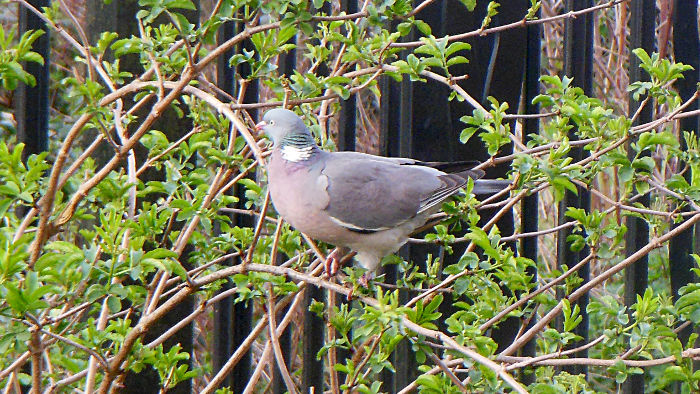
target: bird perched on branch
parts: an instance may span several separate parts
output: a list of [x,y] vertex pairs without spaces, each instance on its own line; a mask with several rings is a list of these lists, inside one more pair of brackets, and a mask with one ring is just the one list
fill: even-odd
[[[327,152],[320,149],[301,118],[292,111],[278,108],[268,111],[255,129],[265,132],[273,142],[273,149],[267,167],[269,189],[274,207],[283,218],[298,230],[313,238],[356,252],[356,261],[372,275],[383,257],[397,251],[407,240],[410,234],[425,224],[430,215],[438,211],[442,202],[465,186],[470,178],[475,180],[473,191],[476,195],[499,192],[509,185],[509,181],[479,180],[485,173],[472,168],[479,162],[438,163],[402,158],[390,158],[355,152]],[[326,272],[334,274],[341,256],[337,251],[327,257]]]

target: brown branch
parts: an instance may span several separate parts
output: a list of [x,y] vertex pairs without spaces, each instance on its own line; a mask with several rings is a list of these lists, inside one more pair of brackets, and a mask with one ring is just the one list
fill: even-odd
[[443,360],[438,357],[431,351],[427,351],[428,355],[439,368],[443,370],[446,375],[463,393],[468,391],[464,385],[448,367]]
[[[336,339],[336,331],[331,321],[333,317],[334,309],[333,309],[336,304],[336,294],[332,291],[328,291],[326,296],[328,312],[328,317],[326,321],[326,343],[334,343]],[[335,346],[330,346],[327,352],[327,356],[329,372],[329,385],[332,393],[340,393],[338,374],[334,367],[337,362],[337,354]]]
[[[606,3],[591,7],[575,11],[571,11],[564,14],[550,17],[533,20],[521,20],[507,24],[487,29],[480,29],[464,33],[444,37],[436,40],[439,41],[447,40],[449,42],[461,40],[471,37],[479,36],[483,36],[515,28],[523,28],[532,25],[543,24],[564,19],[574,19],[582,15],[602,9],[609,8],[621,3],[631,1],[629,0],[611,0]],[[421,41],[410,41],[412,42],[394,43],[390,47],[407,48],[412,48],[419,47],[425,43]]]
[[219,293],[218,293],[213,297],[207,300],[204,300],[194,311],[171,327],[157,338],[145,345],[148,348],[153,348],[164,342],[169,338],[180,330],[184,328],[189,324],[197,317],[204,313],[208,307],[220,301],[225,298],[235,295],[235,293],[240,290],[235,287]]
[[[264,314],[260,320],[243,342],[229,359],[222,367],[203,390],[200,394],[208,394],[213,392],[221,383],[248,350],[255,340],[262,332],[266,328],[268,316]],[[286,327],[298,306],[304,298],[304,293],[303,288],[301,285],[299,291],[294,297],[294,301],[292,305],[289,309],[286,316],[278,327],[278,330],[283,329]],[[287,305],[286,298],[276,304],[276,308],[280,309]],[[210,276],[203,278],[204,282],[208,282]],[[236,267],[241,267],[241,264]],[[222,277],[227,277],[227,274]]]
[[28,266],[30,270],[39,257],[42,246],[53,230],[53,226],[49,227],[49,220],[53,209],[53,205],[56,193],[61,170],[69,155],[69,151],[78,135],[82,129],[93,116],[89,114],[83,114],[68,132],[58,153],[50,174],[46,193],[42,197],[37,204],[39,208],[39,223],[37,227],[37,234],[34,241],[30,247],[31,255]]
[[41,329],[40,332],[59,341],[63,342],[69,345],[77,348],[91,355],[91,357],[95,357],[103,366],[107,365],[106,359],[102,355],[98,353],[94,350],[65,337],[43,329]]
[[40,329],[36,327],[30,327],[30,334],[29,347],[31,355],[31,371],[32,383],[31,394],[38,394],[41,392],[42,374],[42,366],[41,355],[43,351],[40,335]]
[[265,221],[270,201],[270,193],[269,188],[265,196],[260,215],[257,224],[255,228],[252,242],[244,260],[244,264],[252,261],[252,259],[258,239],[259,239],[263,225]]
[[[534,365],[538,366],[543,365],[554,366],[577,365],[582,365],[606,367],[613,366],[620,362],[629,367],[649,367],[677,362],[677,358],[674,356],[668,356],[660,359],[640,360],[633,360],[615,359],[607,360],[603,359],[585,358],[550,359],[532,362],[530,365]],[[499,360],[504,362],[523,363],[528,361],[528,357],[504,356],[499,356]]]
[[[458,274],[451,274],[440,283],[430,288],[430,290],[415,297],[408,302],[405,306],[409,307],[421,300],[424,299],[439,290],[447,286],[462,276],[467,275],[469,271],[464,271]],[[482,228],[485,232],[498,221],[502,215],[513,207],[514,205],[528,194],[528,190],[523,190],[509,200],[507,204],[488,221]],[[467,248],[467,251],[472,251],[477,245],[472,241]]]
[[[269,340],[268,340],[261,356],[260,360],[243,393],[251,392],[256,384],[263,369],[269,362],[269,354],[271,351],[271,345]],[[276,335],[280,336],[291,320],[296,315],[297,311],[305,297],[304,296],[304,291],[302,289],[295,297],[293,302],[284,318],[277,328]]]
[[243,357],[247,352],[250,347],[257,338],[266,328],[268,321],[268,316],[264,314],[255,326],[229,359],[209,382],[205,388],[201,392],[201,394],[209,394],[215,391],[234,367]]
[[[82,115],[69,132],[58,154],[50,176],[47,191],[40,201],[40,221],[37,230],[37,235],[31,247],[30,269],[38,258],[43,245],[56,228],[66,223],[72,216],[77,206],[87,195],[88,191],[94,187],[111,172],[147,131],[153,123],[181,92],[204,66],[208,64],[230,47],[258,32],[279,27],[279,23],[247,29],[226,42],[211,52],[194,67],[186,68],[180,80],[172,88],[171,92],[161,100],[158,100],[146,118],[134,133],[109,162],[89,180],[84,183],[68,202],[66,206],[54,222],[49,223],[60,173],[67,158],[68,152],[79,133],[93,115],[87,114]],[[135,81],[125,86],[116,90],[102,98],[98,105],[103,106],[122,97],[126,94],[138,90],[141,82]],[[233,122],[257,155],[257,146],[240,119],[231,113],[226,113],[233,116]],[[228,112],[220,102],[201,90],[195,89],[203,99],[211,104],[214,100],[214,106],[221,111]],[[15,0],[22,3],[26,5],[24,0]],[[90,59],[90,54],[86,53],[86,57]]]
[[[386,329],[383,329],[380,333],[375,336],[369,349],[365,354],[361,362],[358,364],[353,373],[352,376],[348,375],[346,380],[346,384],[347,388],[344,392],[345,394],[349,394],[352,392],[352,388],[354,387],[360,372],[362,370],[376,350]],[[330,368],[333,368],[332,364]],[[338,390],[334,391],[338,393]]]
[[275,305],[273,301],[272,288],[268,282],[267,309],[269,335],[277,365],[287,388],[290,394],[295,394],[298,392],[284,360],[284,356],[279,343],[278,336],[283,334],[283,331],[278,333],[275,315]]
[[435,2],[435,0],[424,0],[414,8],[411,12],[406,15],[406,17],[410,17],[414,16],[419,13],[426,7],[431,4]]
[[31,351],[27,350],[19,356],[17,357],[15,361],[11,363],[8,367],[0,371],[0,381],[4,380],[8,376],[23,365],[30,359],[31,355]]
[[[523,368],[527,366],[535,364],[539,362],[543,362],[559,357],[564,356],[578,352],[582,350],[588,349],[603,341],[607,337],[603,334],[594,340],[581,346],[563,351],[559,351],[555,353],[546,354],[534,357],[525,357],[524,356],[525,360],[519,362],[508,366],[507,370],[511,371],[517,369]],[[499,361],[506,361],[505,359]]]
[[[269,265],[251,263],[243,267],[239,265],[222,269],[203,278],[199,281],[195,281],[194,285],[198,287],[217,279],[245,271],[267,272],[278,275],[283,275],[318,287],[322,287],[343,295],[348,296],[352,290],[322,278],[299,272],[290,268],[286,268]],[[500,365],[472,349],[459,344],[448,335],[441,332],[423,327],[411,321],[404,316],[400,321],[407,329],[421,335],[441,341],[445,346],[466,356],[492,370],[518,393],[528,392]],[[376,308],[381,307],[376,299],[367,297],[358,297],[363,303]],[[127,340],[132,335],[131,331],[127,336]]]
[[[700,214],[699,212],[675,228],[662,236],[651,239],[649,243],[619,263],[601,273],[597,276],[584,284],[564,299],[573,302],[620,271],[633,263],[653,250],[660,247],[669,240],[692,226],[700,220]],[[515,341],[499,354],[499,356],[509,356],[539,333],[554,317],[560,313],[563,307],[564,300],[562,300],[522,336]]]
[[590,254],[565,272],[545,285],[538,288],[533,292],[525,296],[520,298],[514,303],[508,306],[486,322],[482,324],[479,328],[482,333],[490,327],[505,317],[514,310],[530,301],[533,298],[565,280],[565,279],[595,258],[594,254]]

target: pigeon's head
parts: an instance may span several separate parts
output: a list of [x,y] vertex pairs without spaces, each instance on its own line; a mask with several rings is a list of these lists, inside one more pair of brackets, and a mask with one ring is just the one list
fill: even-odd
[[293,112],[289,110],[281,108],[275,108],[265,113],[261,122],[256,125],[256,130],[265,132],[272,141],[274,145],[279,145],[286,136],[297,134],[309,135],[309,133],[302,119]]

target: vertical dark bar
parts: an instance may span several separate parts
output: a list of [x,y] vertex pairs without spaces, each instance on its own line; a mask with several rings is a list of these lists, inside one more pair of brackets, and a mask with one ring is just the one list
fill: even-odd
[[[398,147],[397,147],[399,123],[399,111],[395,110],[397,108],[400,94],[400,83],[387,76],[381,76],[379,80],[381,94],[380,109],[380,154],[386,156],[398,156]],[[394,373],[386,369],[381,373],[382,386],[381,390],[384,392],[389,392],[393,391],[394,385]],[[397,279],[397,267],[393,265],[383,267],[384,279],[385,283],[395,284]]]
[[[336,143],[338,151],[356,151],[356,145],[357,109],[357,104],[359,100],[359,94],[353,95],[346,100],[340,99],[340,109],[338,123],[338,135]],[[337,363],[344,364],[353,356],[348,349],[338,347],[336,350],[336,359]],[[357,0],[341,0],[341,10],[344,10],[348,15],[357,12]],[[336,297],[336,305],[340,307],[348,302],[345,297]],[[338,372],[338,379],[340,383],[344,382],[346,378],[346,374]],[[353,307],[348,304],[348,308]],[[352,332],[349,337],[352,338]]]
[[[356,116],[357,96],[353,95],[346,100],[340,100],[341,106],[338,125],[339,125],[337,146],[339,151],[354,151],[356,143]],[[341,8],[345,10],[347,14],[351,14],[357,12],[357,0],[341,0]]]
[[[390,98],[397,103],[383,109],[388,112],[394,111],[398,113],[388,115],[398,123],[391,126],[388,145],[390,156],[409,157],[413,156],[413,91],[414,85],[409,78],[403,78],[402,82],[395,83],[392,79],[391,83],[399,86],[394,90],[398,95]],[[398,392],[412,381],[412,377],[416,370],[415,365],[415,358],[411,349],[411,345],[407,341],[403,341],[396,346],[392,358],[392,363],[396,372],[386,381],[384,389],[393,392]],[[408,261],[421,261],[409,244],[405,245],[398,252],[401,258]],[[395,284],[398,278],[397,267],[391,266],[386,277]],[[407,302],[408,294],[400,291],[399,302]],[[409,34],[408,39],[412,39],[414,34]]]
[[[324,372],[323,361],[317,359],[316,355],[322,347],[324,343],[324,328],[325,322],[315,314],[307,310],[304,312],[303,339],[302,337],[303,348],[302,363],[303,361],[302,374],[302,392],[307,393],[311,392],[312,389],[314,393],[323,393]],[[305,305],[309,305],[313,302],[324,302],[324,294],[321,288],[314,286],[308,286],[306,290],[306,300]]]
[[[214,313],[215,338],[213,344],[214,348],[212,353],[214,371],[218,371],[236,349],[241,345],[252,329],[253,315],[253,305],[249,303],[233,303],[232,299],[228,298],[220,302]],[[229,50],[218,60],[217,71],[217,83],[222,90],[233,97],[237,96],[240,85],[236,77],[245,78],[251,74],[250,66],[246,63],[241,64],[238,70],[229,66],[229,59],[236,53],[240,53],[243,48],[251,50],[252,43],[246,42],[234,49]],[[233,392],[243,392],[250,377],[252,360],[250,351],[248,351],[225,379],[222,385],[230,387]],[[226,22],[219,31],[219,42],[226,41],[245,28],[243,23]],[[258,83],[254,81],[247,84],[243,99],[243,103],[254,103],[258,101]],[[248,227],[253,226],[255,221],[252,217],[245,215],[234,215],[232,224],[242,227]],[[246,200],[243,189],[237,187],[234,192],[238,198],[242,207]],[[241,257],[235,257],[228,263],[232,265],[241,264]],[[251,111],[250,115],[256,120],[257,116],[256,111]],[[230,288],[231,284],[226,284],[222,290]]]
[[[18,9],[19,25],[19,36],[30,30],[43,30],[44,34],[34,42],[32,50],[42,56],[44,64],[29,62],[23,65],[24,69],[34,77],[36,84],[32,87],[20,82],[15,91],[13,100],[17,126],[17,140],[25,145],[22,155],[22,161],[26,163],[28,157],[33,154],[37,154],[48,150],[49,98],[49,88],[50,78],[49,74],[50,52],[49,31],[45,24],[35,15],[25,7],[20,4]],[[30,4],[39,9],[50,4],[48,0],[29,0]],[[32,375],[28,365],[21,372]],[[27,212],[23,209],[16,212],[21,216]],[[29,392],[30,387],[22,386],[23,392]]]
[[[29,155],[36,154],[48,150],[49,104],[49,87],[50,81],[49,68],[50,38],[48,29],[40,18],[23,6],[19,4],[19,36],[30,30],[42,30],[46,32],[34,42],[33,51],[37,52],[45,60],[43,65],[29,61],[24,67],[27,72],[34,76],[36,83],[32,88],[20,82],[14,94],[15,111],[17,123],[17,139],[25,145],[22,158],[26,160]],[[29,3],[38,9],[49,6],[49,0],[30,0]]]
[[[288,77],[293,74],[296,64],[296,49],[290,49],[287,53],[281,54],[278,61],[279,63],[279,69],[283,75]],[[291,368],[290,362],[293,358],[292,339],[291,337],[292,331],[289,327],[279,338],[279,343],[288,367]],[[271,388],[272,392],[281,394],[287,391],[286,385],[284,383],[279,368],[277,367],[274,374]],[[278,254],[278,259],[277,264],[281,264],[285,260],[282,254]],[[279,315],[284,316],[290,310],[286,306]],[[296,43],[296,36],[290,40],[291,42]]]
[[[137,21],[135,17],[140,8],[137,0],[124,0],[116,2],[106,2],[102,0],[85,0],[86,11],[84,15],[88,39],[93,44],[98,41],[102,32],[109,31],[117,33],[120,39],[140,35]],[[120,70],[138,75],[144,71],[140,61],[140,54],[128,54],[120,57],[119,62]],[[93,155],[97,164],[101,166],[108,162],[113,157],[114,151],[108,144],[102,144]],[[163,175],[152,168],[146,170],[139,180],[143,181],[163,179]],[[180,131],[180,128],[169,126],[165,128],[153,126],[154,129],[163,130],[168,130],[169,136],[175,136],[176,132]],[[136,151],[137,162],[141,162],[141,157],[147,157],[147,150],[137,146]],[[106,50],[105,60],[113,61],[114,57],[111,50]],[[147,109],[135,112],[139,118],[145,116]],[[130,102],[132,96],[126,96],[124,102]],[[177,134],[176,139],[182,136]]]
[[[540,60],[541,48],[541,30],[540,25],[530,25],[527,29],[527,51],[525,73],[525,114],[535,114],[539,113],[539,105],[533,103],[533,99],[539,94]],[[522,232],[532,232],[538,230],[538,208],[538,195],[534,194],[524,198],[522,205]],[[526,237],[521,241],[522,253],[523,256],[536,261],[537,257],[538,247],[537,237]],[[539,119],[527,118],[523,123],[526,141],[530,140],[529,134],[539,134]]]
[[[477,138],[473,138],[466,144],[458,144],[459,135],[464,125],[460,120],[463,115],[472,113],[474,109],[468,102],[448,101],[449,88],[429,82],[412,84],[411,99],[412,116],[411,123],[412,133],[408,141],[406,135],[399,135],[399,142],[413,157],[423,160],[485,160],[489,157],[483,143]],[[524,73],[526,44],[525,28],[500,32],[498,39],[493,35],[468,39],[473,49],[466,53],[470,64],[450,66],[450,73],[456,77],[469,76],[456,82],[473,97],[480,98],[490,95],[510,104],[510,108],[517,108],[521,97],[521,90],[512,88],[521,86]],[[469,12],[459,1],[445,1],[429,4],[416,16],[430,25],[436,36],[459,33],[472,29],[478,29],[486,13],[488,2],[478,2],[474,12]],[[490,333],[495,342],[504,347],[511,343],[522,323],[516,318],[509,318],[499,323],[499,327]],[[519,1],[501,9],[491,26],[508,23],[521,20],[528,5],[526,1]],[[512,212],[508,212],[496,223],[503,236],[513,234],[514,225]],[[434,250],[418,245],[411,245],[410,255],[417,257],[413,260],[418,264],[425,260],[426,253],[438,254]],[[440,254],[446,266],[459,258],[464,250],[455,245],[453,254]],[[504,177],[509,168],[505,165],[490,169],[486,177]],[[450,301],[445,301],[439,310],[447,315],[452,314]],[[496,210],[480,212],[484,224]],[[504,146],[499,154],[508,154],[512,147]],[[402,96],[401,100],[408,100],[409,96]],[[404,107],[400,106],[402,112],[399,116],[403,116]],[[490,103],[481,103],[488,107]]]
[[[630,49],[642,48],[649,53],[654,52],[655,40],[656,0],[643,0],[630,3],[631,10],[630,23]],[[636,296],[643,294],[648,284],[648,256],[644,255],[633,265],[625,269],[625,304],[628,308],[636,302]],[[625,236],[626,256],[630,256],[649,242],[649,229],[647,223],[642,219],[632,216],[627,216],[625,222],[627,229]],[[622,388],[624,393],[631,394],[644,393],[644,374],[629,375]],[[629,74],[630,81],[640,81],[646,74],[641,71],[639,58],[630,55]],[[653,106],[649,103],[640,113],[634,124],[640,124],[650,122],[653,116]],[[635,113],[639,107],[639,102],[632,99],[630,94],[629,114]],[[650,201],[648,194],[638,200],[643,206],[648,206]],[[633,152],[630,148],[629,152],[630,160],[634,156]]]
[[[674,4],[673,45],[676,61],[691,65],[694,69],[684,73],[685,78],[677,80],[675,84],[681,97],[684,101],[689,99],[696,91],[700,73],[700,41],[697,23],[698,13],[697,14],[698,0],[675,0]],[[693,228],[691,227],[672,239],[669,244],[669,255],[671,287],[674,300],[678,299],[678,292],[680,288],[695,280],[694,276],[690,270],[693,266],[693,260],[690,255],[693,250]],[[698,132],[699,128],[697,116],[680,119],[681,130]],[[689,326],[679,333],[679,338],[684,346],[693,330],[693,326]],[[699,108],[696,100],[686,109],[690,111]],[[690,183],[692,174],[690,170],[684,174],[685,179]],[[687,146],[683,137],[680,137],[681,149],[686,150]],[[676,223],[671,228],[675,228],[682,223]]]
[[[591,96],[593,87],[593,13],[588,13],[575,19],[568,19],[565,26],[565,46],[564,63],[565,74],[572,76],[576,85],[582,88],[585,94]],[[578,262],[589,253],[589,249],[585,248],[578,252],[573,252],[565,240],[571,232],[567,229],[558,233],[558,248],[557,257],[559,266],[566,265],[570,267]],[[581,208],[588,212],[590,208],[590,193],[583,188],[578,187],[578,195],[567,191],[563,201],[559,205],[559,224],[567,221],[565,214],[567,207]],[[581,322],[574,331],[583,338],[572,347],[587,343],[589,322],[586,310],[589,298],[587,293],[576,301],[580,308]],[[567,11],[588,8],[593,6],[593,0],[566,0]],[[586,153],[582,148],[571,148],[570,155],[575,162],[585,158]],[[587,366],[573,366],[564,369],[574,374],[587,374]],[[587,265],[578,271],[578,275],[583,279],[583,283],[588,282],[590,274],[589,266]],[[575,357],[587,357],[587,349],[577,353]],[[570,134],[571,141],[576,138],[573,129]]]
[[[112,30],[117,31],[120,37],[127,37],[138,32],[138,26],[135,16],[140,8],[137,0],[126,0],[107,4],[103,1],[93,0],[90,6],[93,10],[90,23],[92,37],[101,32]],[[157,392],[162,383],[156,370],[150,366],[138,373],[128,372],[122,386],[119,390],[120,393],[134,393]],[[194,311],[195,297],[191,295],[171,310],[144,335],[145,342],[155,339]],[[164,111],[152,126],[153,129],[164,130],[169,141],[175,140],[183,136],[193,125],[191,119],[178,117],[176,111],[169,109]],[[164,342],[164,350],[179,344],[184,352],[192,354],[193,346],[194,324],[190,323]],[[127,69],[137,75],[144,71],[137,53],[120,58],[121,69]],[[192,1],[197,8],[193,10],[183,10],[183,14],[191,24],[199,25],[199,1]],[[169,393],[192,393],[192,379],[187,379],[177,384]],[[194,268],[189,263],[190,254],[194,251],[192,245],[186,245],[179,260],[186,269]],[[140,175],[140,181],[163,180],[164,173],[154,170]],[[135,147],[136,162],[145,162],[148,152],[144,147]],[[145,108],[134,113],[139,119],[143,119],[149,111]],[[111,157],[114,153],[105,148],[103,157]],[[155,27],[161,23],[170,23],[163,18],[153,23]],[[177,223],[172,230],[178,231],[182,228]],[[189,163],[196,165],[194,157]],[[191,369],[192,356],[189,363]]]
[[[251,331],[254,318],[253,313],[254,305],[251,303],[244,303],[240,302],[233,305],[232,332],[232,342],[233,349],[237,349],[244,341]],[[252,364],[252,356],[249,350],[244,357],[235,367],[232,372],[232,387],[233,392],[238,393],[243,391],[251,376]],[[253,80],[247,83],[243,99],[243,103],[254,103],[258,102],[258,84],[257,80]],[[251,227],[255,225],[255,221],[253,217],[245,215],[238,215],[235,219],[234,224],[241,227]],[[251,74],[252,70],[248,63],[242,63],[232,78],[236,78],[236,75],[242,79],[248,78]],[[246,40],[236,48],[237,53],[242,53],[244,49],[251,52],[256,50],[250,40]],[[243,208],[246,200],[244,188],[237,187],[235,192],[239,199],[240,207],[238,208]],[[245,28],[245,23],[239,22],[236,27],[236,33],[242,32]],[[258,119],[257,110],[250,110],[249,113],[253,119]],[[243,258],[237,258],[236,264],[241,263]],[[236,89],[234,97],[238,94],[237,90],[240,85],[235,85]],[[228,61],[228,57],[224,60]],[[254,178],[254,175],[249,176]]]
[[339,151],[354,151],[356,147],[356,101],[357,97],[354,95],[345,100],[341,100],[341,106],[338,123],[338,136],[337,147]]
[[[380,154],[391,157],[410,157],[412,153],[412,100],[413,94],[411,82],[406,78],[399,82],[387,76],[381,76],[380,81],[381,98],[380,107]],[[396,348],[391,358],[395,371],[384,370],[381,375],[382,385],[382,392],[397,392],[408,384],[414,358],[410,350],[410,344],[402,342]],[[390,284],[396,284],[398,277],[398,268],[394,265],[390,265],[383,268],[384,282]],[[399,250],[398,254],[404,259],[410,259],[411,254],[410,246],[406,245]],[[410,40],[414,39],[415,34],[411,33],[403,39]],[[401,300],[407,298],[407,294],[400,294]],[[391,28],[396,29],[396,23],[392,22]],[[401,57],[405,58],[406,54],[402,52]]]
[[[533,103],[533,99],[539,94],[539,89],[541,46],[541,30],[540,25],[529,25],[526,30],[527,39],[525,67],[524,96],[526,114],[539,114],[539,105]],[[521,222],[522,232],[534,232],[538,230],[538,194],[533,194],[524,198],[521,205]],[[537,263],[538,245],[538,237],[526,237],[521,240],[521,255]],[[539,119],[526,118],[523,123],[524,133],[526,142],[530,140],[529,134],[539,134]],[[534,340],[527,343],[522,349],[522,356],[535,357],[536,344]],[[534,373],[523,373],[522,383],[527,384],[533,383],[535,379]],[[533,283],[537,283],[537,268],[533,267],[528,272],[533,278]],[[532,327],[536,322],[536,316],[532,316],[528,327]],[[538,18],[541,13],[538,11]]]
[[[233,353],[232,340],[230,333],[232,332],[232,308],[233,302],[230,296],[214,304],[213,313],[213,331],[215,334],[212,339],[212,364],[214,374],[218,372],[228,359]],[[231,386],[231,376],[229,375],[222,381],[221,386],[226,387]],[[221,292],[231,289],[233,284],[226,282],[221,288]]]
[[[285,363],[290,371],[291,374],[295,371],[291,367],[291,361],[293,360],[292,343],[292,339],[291,335],[292,329],[290,325],[286,329],[278,339]],[[277,363],[275,361],[275,366],[270,391],[273,393],[283,394],[288,391],[282,377],[281,372]],[[280,311],[276,317],[276,321],[279,323],[289,310],[289,306],[286,306]],[[275,265],[280,265],[287,260],[287,256],[281,253],[278,253]]]
[[[253,314],[254,305],[250,302],[234,302],[231,321],[232,349],[238,349],[252,330]],[[234,368],[231,373],[232,384],[231,387],[235,393],[243,392],[251,374],[252,359],[250,349]],[[233,224],[240,227],[251,227],[255,225],[253,218],[249,216],[237,215],[234,219]],[[244,188],[240,187],[236,187],[235,193],[241,202],[245,202]],[[238,257],[233,260],[235,265],[242,263],[242,258]],[[227,333],[221,333],[223,336]]]
[[[278,65],[281,75],[288,77],[293,74],[296,67],[296,50],[294,48],[279,56]],[[289,326],[280,337],[279,342],[281,348],[288,368],[291,370],[291,360],[293,360],[294,351],[292,348],[292,330]],[[273,377],[271,389],[272,392],[282,394],[286,392],[287,388],[282,379],[280,369],[276,367]],[[279,260],[275,263],[278,265],[284,262],[286,257],[280,253],[277,256]],[[289,307],[284,307],[279,316],[284,316],[289,311]],[[296,44],[296,36],[289,41]]]
[[[233,297],[227,297],[214,305],[213,312],[213,327],[214,333],[212,341],[212,362],[213,372],[217,373],[235,351],[233,344],[233,333]],[[217,60],[217,84],[220,89],[230,95],[235,96],[235,70],[229,66],[229,60],[234,53],[234,49],[230,49]],[[235,35],[236,27],[234,22],[228,21],[223,24],[219,29],[217,39],[219,43],[226,41]],[[221,386],[226,387],[230,387],[233,385],[232,374],[228,374],[222,382]],[[221,290],[222,292],[232,288],[233,284],[229,281],[222,285]],[[232,258],[227,263],[232,265],[238,263]],[[245,360],[241,362],[249,362],[249,360]],[[220,97],[223,101],[226,98]]]
[[[278,65],[282,75],[288,77],[293,74],[296,67],[296,48],[292,48],[286,53],[280,55],[278,60],[279,64]],[[289,41],[296,44],[296,36]]]
[[[398,116],[399,120],[398,139],[398,155],[401,157],[413,157],[413,85],[409,78],[404,78],[400,83],[399,110]],[[395,373],[393,379],[393,386],[390,391],[397,392],[414,380],[414,376],[416,373],[416,364],[415,357],[411,349],[411,345],[408,341],[404,340],[395,347],[392,363],[395,369]],[[419,256],[411,245],[405,245],[399,250],[399,254],[404,260],[416,262],[422,262],[425,258],[425,254]],[[400,291],[399,296],[399,303],[404,303],[408,301],[409,295],[404,291]],[[394,277],[394,283],[398,279],[396,273]]]
[[[307,308],[304,313],[303,334],[302,338],[303,348],[302,360],[303,364],[302,369],[302,392],[309,393],[307,392],[322,393],[324,390],[324,364],[323,360],[318,360],[316,356],[319,350],[323,347],[325,339],[325,324],[324,320],[308,310],[309,305],[313,302],[318,302],[325,303],[324,291],[320,288],[315,286],[309,286],[306,290],[306,297],[305,304]],[[327,64],[321,63],[318,68],[317,74],[321,76],[327,76],[329,72]],[[320,10],[314,10],[329,15],[332,11],[330,2],[324,2]],[[331,304],[326,307],[331,308]]]
[[[457,83],[473,97],[481,99],[491,95],[501,102],[507,102],[511,110],[517,110],[521,99],[523,78],[525,71],[527,40],[526,29],[511,29],[499,32],[498,36],[494,35],[470,38],[468,41],[472,47],[468,54],[469,64],[452,66],[449,70],[456,76],[469,75]],[[444,132],[450,136],[450,144],[457,160],[477,159],[482,161],[490,159],[488,153],[482,141],[478,138],[472,138],[465,144],[455,144],[464,125],[460,120],[460,116],[473,113],[474,109],[470,104],[454,100],[449,102],[451,123],[450,128]],[[445,34],[454,34],[469,29],[478,29],[487,11],[488,2],[478,2],[474,12],[469,12],[454,2],[449,3],[454,5],[444,14],[447,21]],[[503,320],[489,332],[491,337],[502,350],[512,343],[518,332],[522,323],[519,318],[511,317]],[[521,20],[529,5],[527,1],[513,1],[500,10],[498,18],[493,20],[490,26],[496,26]],[[512,211],[508,211],[498,220],[497,225],[503,236],[512,235],[514,230],[514,219]],[[508,164],[487,169],[486,178],[506,177],[510,168]],[[497,209],[480,211],[481,220],[480,225],[484,224],[496,213]],[[512,146],[508,145],[501,148],[499,155],[506,155],[512,152]],[[489,110],[491,104],[487,102],[480,103]],[[510,295],[510,290],[504,287],[503,292]]]

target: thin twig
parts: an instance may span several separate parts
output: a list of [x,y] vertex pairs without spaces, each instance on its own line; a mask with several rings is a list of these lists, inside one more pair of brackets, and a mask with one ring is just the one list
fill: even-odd
[[284,356],[281,349],[278,338],[283,332],[278,332],[275,316],[275,309],[272,292],[272,287],[269,283],[267,287],[268,292],[267,297],[267,309],[269,334],[278,368],[279,369],[286,386],[290,394],[295,394],[298,392],[284,360]]
[[[564,14],[551,17],[531,20],[521,20],[507,24],[491,28],[477,30],[445,37],[438,39],[438,41],[445,40],[449,42],[461,40],[471,37],[480,36],[484,36],[495,33],[515,28],[523,28],[532,25],[548,23],[563,19],[574,19],[584,14],[615,6],[617,4],[630,1],[631,0],[610,0],[612,1],[595,6],[575,11],[571,11]],[[421,41],[413,41],[409,42],[395,43],[391,47],[410,48],[418,47],[425,44]]]
[[620,271],[633,263],[653,250],[660,247],[669,240],[692,226],[700,220],[700,213],[698,213],[664,235],[651,239],[648,244],[641,248],[631,255],[583,284],[563,300],[561,301],[522,336],[511,344],[498,355],[501,356],[510,356],[518,349],[528,342],[538,333],[556,316],[562,311],[564,301],[573,302]]

